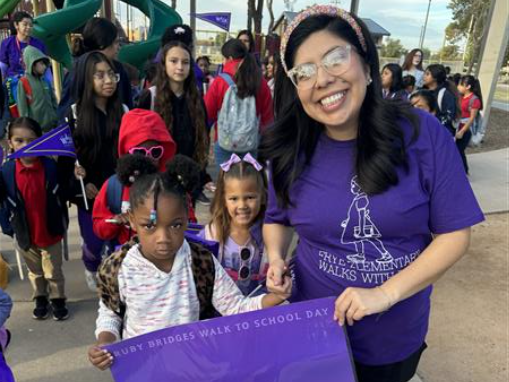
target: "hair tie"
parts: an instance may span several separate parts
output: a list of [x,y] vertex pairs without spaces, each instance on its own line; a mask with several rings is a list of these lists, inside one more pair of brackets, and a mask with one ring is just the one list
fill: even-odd
[[178,35],[181,34],[185,34],[186,32],[184,28],[179,26],[174,29],[174,33]]
[[237,154],[233,153],[228,161],[225,162],[220,165],[221,169],[225,172],[229,172],[232,166],[243,161],[252,165],[258,172],[262,170],[263,166],[249,153],[248,153],[241,159]]
[[350,13],[344,10],[331,5],[316,5],[309,7],[298,14],[292,21],[285,30],[281,39],[280,50],[280,60],[287,76],[289,70],[285,61],[285,52],[291,35],[301,22],[310,17],[324,15],[341,18],[349,24],[356,34],[363,51],[367,54],[367,46],[366,41],[360,26]]
[[149,217],[149,219],[151,223],[155,223],[157,219],[157,211],[155,209],[151,209]]

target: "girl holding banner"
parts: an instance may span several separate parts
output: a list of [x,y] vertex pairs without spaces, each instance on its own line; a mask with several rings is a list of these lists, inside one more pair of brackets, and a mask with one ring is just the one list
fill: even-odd
[[377,50],[364,23],[357,17],[335,7],[315,5],[300,13],[287,28],[281,40],[281,66],[276,77],[276,124],[265,133],[260,155],[270,162],[271,173],[264,236],[270,263],[267,286],[277,288],[285,271],[285,261],[293,226],[300,238],[295,254],[293,302],[336,295],[335,316],[341,326],[346,323],[359,382],[403,382],[412,379],[424,348],[430,310],[431,284],[464,255],[469,245],[471,226],[482,221],[483,216],[462,168],[462,163],[450,134],[432,116],[403,103],[383,101]]
[[214,256],[203,247],[187,241],[184,236],[188,221],[187,194],[198,185],[200,168],[187,157],[178,154],[168,165],[165,173],[152,172],[137,178],[131,187],[129,196],[130,204],[129,218],[131,225],[138,235],[139,244],[126,246],[106,259],[99,270],[100,307],[96,327],[97,345],[90,348],[88,354],[90,362],[95,366],[104,370],[112,364],[113,356],[101,346],[157,330],[210,318],[217,316],[216,310],[223,315],[231,315],[279,305],[288,298],[291,288],[291,280],[287,276],[278,294],[270,293],[250,298],[245,297]]

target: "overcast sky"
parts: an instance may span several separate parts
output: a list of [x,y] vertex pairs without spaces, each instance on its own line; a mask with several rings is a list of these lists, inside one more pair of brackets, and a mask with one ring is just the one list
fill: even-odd
[[[371,18],[391,33],[391,37],[399,39],[408,50],[417,46],[424,21],[429,0],[359,0],[359,16],[366,18]],[[430,13],[424,46],[434,51],[440,49],[443,43],[444,31],[452,17],[452,12],[446,7],[450,0],[432,0]],[[232,18],[231,31],[235,31],[245,28],[247,23],[247,0],[197,0],[197,12],[212,12],[217,11],[232,12]],[[177,10],[185,22],[189,24],[189,0],[177,0]],[[314,3],[326,4],[335,3],[334,1],[306,0],[297,0],[294,4],[295,12]],[[285,9],[284,0],[274,0],[274,12],[276,20]],[[197,29],[220,30],[213,25],[197,20]],[[263,32],[266,34],[270,16],[265,8],[263,20]],[[350,0],[342,0],[337,2],[348,11],[350,7]],[[162,0],[169,4],[171,0]]]

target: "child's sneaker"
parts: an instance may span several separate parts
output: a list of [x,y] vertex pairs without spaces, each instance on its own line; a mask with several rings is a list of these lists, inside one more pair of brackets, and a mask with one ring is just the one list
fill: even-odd
[[45,296],[40,296],[35,298],[35,307],[33,311],[33,318],[39,320],[43,320],[47,318],[48,318],[49,314],[48,305],[49,307],[48,300]]
[[69,313],[67,308],[66,306],[65,299],[61,298],[57,299],[52,299],[51,302],[53,313],[53,319],[57,321],[61,321],[65,320],[69,317]]
[[87,285],[90,290],[94,292],[97,292],[97,284],[96,273],[88,270],[85,270],[85,276]]

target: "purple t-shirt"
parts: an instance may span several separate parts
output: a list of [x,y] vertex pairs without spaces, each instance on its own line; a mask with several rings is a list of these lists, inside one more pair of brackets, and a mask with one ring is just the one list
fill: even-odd
[[25,70],[22,53],[24,49],[28,44],[35,47],[45,54],[46,54],[46,47],[42,41],[34,37],[30,37],[29,43],[22,42],[18,42],[16,36],[11,36],[2,41],[0,48],[0,61],[7,65],[7,77],[23,74]]
[[[269,187],[268,208],[264,222],[293,226],[300,237],[295,259],[293,301],[306,300],[329,296],[339,296],[346,287],[376,287],[415,260],[431,242],[431,235],[450,232],[468,227],[481,222],[484,218],[464,172],[458,151],[448,132],[432,115],[417,111],[421,121],[421,131],[418,139],[408,149],[409,171],[398,169],[399,183],[381,194],[369,196],[362,192],[353,173],[355,141],[334,141],[322,133],[310,163],[290,190],[290,197],[296,206],[286,209],[278,208],[272,182]],[[347,328],[355,361],[369,365],[379,365],[402,361],[422,346],[428,327],[431,286],[380,314],[369,316]],[[411,126],[406,122],[401,122],[407,137],[411,132]]]

